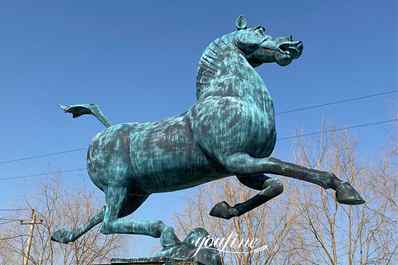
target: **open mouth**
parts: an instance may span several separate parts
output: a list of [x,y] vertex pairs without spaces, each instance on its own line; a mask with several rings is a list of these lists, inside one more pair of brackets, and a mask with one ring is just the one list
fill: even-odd
[[302,42],[298,41],[289,42],[291,41],[282,43],[278,46],[280,54],[281,53],[287,55],[289,55],[295,58],[299,57],[302,51],[302,50],[303,47]]

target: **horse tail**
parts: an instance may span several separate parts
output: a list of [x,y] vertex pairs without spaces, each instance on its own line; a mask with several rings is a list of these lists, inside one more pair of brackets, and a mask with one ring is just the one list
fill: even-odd
[[112,126],[108,119],[102,112],[99,107],[95,104],[77,104],[75,105],[59,105],[62,109],[64,112],[73,114],[73,118],[75,118],[79,117],[83,115],[92,115],[94,116],[107,128]]
[[95,226],[102,222],[104,217],[104,208],[94,216],[88,221],[88,223],[80,225],[80,226],[73,230],[61,229],[54,232],[51,237],[51,240],[54,241],[61,243],[67,243],[72,242],[76,240]]

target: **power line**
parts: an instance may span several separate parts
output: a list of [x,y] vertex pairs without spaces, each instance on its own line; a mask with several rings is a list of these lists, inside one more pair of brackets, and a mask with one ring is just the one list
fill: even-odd
[[26,235],[17,235],[15,236],[8,237],[2,238],[0,238],[0,241],[9,240],[21,237],[28,236]]
[[[276,115],[284,115],[289,113],[305,111],[320,108],[327,106],[335,105],[352,102],[359,101],[365,99],[371,98],[398,93],[398,90],[390,90],[383,92],[372,94],[356,97],[343,99],[341,100],[333,101],[321,104],[312,105],[301,107],[295,108],[288,110],[276,113]],[[0,165],[8,164],[13,163],[29,160],[44,158],[54,156],[66,154],[76,152],[87,150],[87,147],[82,147],[60,151],[36,155],[29,156],[8,160],[0,161]],[[41,175],[43,174],[38,174]]]
[[19,176],[12,177],[8,177],[0,178],[0,181],[4,180],[8,180],[23,179],[34,177],[46,176],[52,174],[57,174],[70,173],[83,171],[86,169],[84,168],[75,168],[77,169],[62,170],[51,172],[46,172],[35,174]]
[[0,161],[0,165],[6,164],[23,161],[28,160],[43,158],[59,155],[75,152],[86,150],[88,148],[74,148],[76,149],[71,149],[57,152],[53,152],[44,154],[38,155],[29,156],[15,159],[7,160]]
[[10,218],[6,218],[0,217],[0,221],[9,221],[13,222],[17,221],[21,221],[21,219]]
[[[322,134],[323,133],[327,133],[336,132],[353,129],[356,128],[361,128],[375,126],[397,122],[398,122],[398,118],[395,119],[392,119],[380,121],[363,123],[349,126],[345,127],[338,128],[321,131],[315,131],[313,132],[290,136],[285,137],[281,137],[277,140],[280,141],[284,141],[293,139],[297,138],[313,136]],[[10,180],[26,178],[48,175],[51,173],[47,172],[49,173],[44,173],[36,174],[21,176],[14,177],[0,178],[0,182],[2,180]],[[57,173],[61,173],[80,172],[86,170],[85,168],[75,168],[77,169],[72,169],[54,172]]]
[[22,222],[23,220],[21,219],[17,219],[13,220],[11,219],[7,221],[0,221],[0,225],[8,224],[18,222]]
[[31,209],[19,208],[6,208],[8,209],[4,208],[0,208],[0,211],[26,211]]
[[336,132],[357,128],[361,128],[365,127],[376,126],[384,124],[390,124],[388,123],[398,122],[398,118],[396,119],[392,119],[380,121],[364,123],[340,128],[331,129],[327,130],[323,130],[307,133],[279,138],[278,141],[283,141],[298,138],[312,136],[319,135],[323,133],[327,133]]
[[391,91],[386,91],[378,93],[357,97],[343,99],[329,102],[325,103],[306,106],[295,108],[288,110],[276,113],[276,115],[282,115],[295,112],[298,112],[310,110],[324,107],[346,103],[358,101],[366,99],[375,97],[388,95],[396,93],[398,93],[398,90],[389,90]]
[[21,222],[24,220],[22,219],[6,218],[0,218],[0,225],[8,224],[16,222]]

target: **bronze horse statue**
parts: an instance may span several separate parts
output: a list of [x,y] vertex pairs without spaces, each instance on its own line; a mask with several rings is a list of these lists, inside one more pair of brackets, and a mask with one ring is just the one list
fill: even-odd
[[161,221],[141,221],[124,218],[135,211],[152,193],[169,192],[184,189],[230,176],[236,176],[240,182],[252,189],[259,190],[258,194],[246,201],[233,206],[221,201],[212,208],[210,215],[226,219],[239,216],[257,207],[282,193],[283,186],[279,179],[268,177],[265,173],[295,178],[315,184],[327,189],[333,189],[336,193],[336,200],[340,203],[353,205],[365,203],[360,195],[350,184],[339,179],[332,173],[308,168],[271,157],[277,139],[273,101],[262,79],[255,69],[262,64],[275,62],[279,65],[286,66],[302,55],[303,43],[290,37],[271,38],[262,26],[248,27],[245,17],[239,16],[236,22],[236,30],[221,37],[210,43],[200,59],[196,83],[197,101],[189,110],[180,115],[156,122],[111,124],[95,104],[85,104],[62,106],[65,112],[72,113],[74,118],[88,113],[96,116],[107,128],[95,136],[88,150],[87,159],[88,173],[93,183],[105,193],[106,205],[86,224],[80,226],[74,230],[60,229],[53,234],[52,239],[64,243],[73,241],[96,225],[102,223],[101,234],[141,234],[163,239],[170,235],[170,229]]

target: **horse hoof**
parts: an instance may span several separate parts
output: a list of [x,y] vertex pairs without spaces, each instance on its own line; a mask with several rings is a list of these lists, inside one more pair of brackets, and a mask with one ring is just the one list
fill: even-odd
[[161,233],[160,240],[161,245],[163,249],[172,247],[177,245],[180,241],[176,235],[174,229],[171,227],[165,227]]
[[57,242],[66,244],[67,243],[71,242],[73,237],[73,234],[69,231],[65,229],[61,229],[54,232],[51,237],[51,240]]
[[347,182],[343,182],[337,187],[336,192],[336,198],[339,203],[351,205],[357,205],[365,203],[365,201],[355,189]]
[[229,219],[233,217],[238,215],[238,211],[234,208],[230,206],[227,202],[223,201],[224,202],[217,203],[212,209],[209,214],[214,217]]

